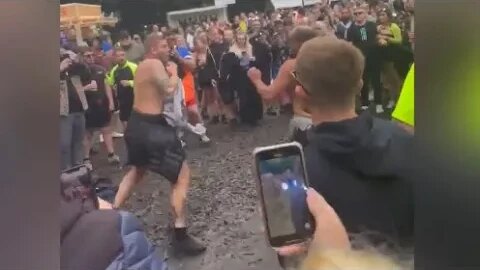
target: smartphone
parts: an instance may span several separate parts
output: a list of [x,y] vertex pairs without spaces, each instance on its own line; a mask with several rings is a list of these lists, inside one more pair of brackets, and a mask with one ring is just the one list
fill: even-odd
[[304,242],[312,236],[314,228],[314,223],[306,202],[307,189],[309,185],[304,160],[302,146],[296,142],[256,148],[254,152],[255,165],[257,174],[257,188],[262,211],[267,239],[272,247],[279,247]]

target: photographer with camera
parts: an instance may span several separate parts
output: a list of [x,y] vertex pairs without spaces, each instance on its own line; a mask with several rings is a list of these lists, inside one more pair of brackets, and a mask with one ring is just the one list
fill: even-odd
[[60,49],[60,138],[61,168],[62,170],[70,168],[74,166],[82,164],[84,156],[84,149],[83,142],[85,134],[85,112],[88,108],[87,100],[85,95],[85,91],[96,89],[96,84],[92,81],[85,81],[86,67],[79,63],[77,55],[71,51]]

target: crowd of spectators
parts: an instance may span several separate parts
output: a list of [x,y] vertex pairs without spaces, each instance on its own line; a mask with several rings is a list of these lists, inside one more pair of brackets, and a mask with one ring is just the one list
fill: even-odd
[[[374,102],[375,114],[381,114],[386,109],[394,109],[405,77],[413,67],[413,0],[397,1],[342,1],[302,8],[279,10],[270,13],[256,12],[235,16],[229,22],[208,18],[202,21],[186,20],[181,28],[152,25],[148,33],[129,33],[121,30],[115,43],[107,35],[89,40],[87,46],[63,40],[60,69],[62,169],[88,163],[91,142],[86,149],[83,140],[92,141],[93,131],[100,129],[109,152],[108,160],[113,163],[118,161],[110,142],[113,135],[109,118],[113,111],[119,110],[120,120],[127,126],[134,91],[132,82],[136,67],[145,53],[143,41],[147,35],[159,35],[167,39],[172,61],[176,61],[183,84],[185,105],[188,109],[188,122],[197,127],[208,120],[211,125],[223,123],[235,126],[239,124],[257,125],[265,113],[276,115],[290,110],[308,120],[303,141],[307,171],[311,184],[307,200],[309,208],[316,221],[316,229],[308,256],[301,269],[390,269],[411,269],[411,251],[413,247],[413,190],[408,159],[411,152],[412,134],[394,122],[378,118],[369,112],[370,101]],[[62,175],[62,269],[166,269],[168,262],[149,243],[136,218],[126,212],[111,209],[110,203],[98,198],[87,169],[81,169],[81,175]],[[399,257],[387,256],[377,249],[372,251],[357,243],[352,235],[366,237],[369,247],[384,246]],[[301,254],[308,248],[304,244],[277,249],[281,257]],[[87,93],[99,90],[102,94],[101,98]],[[103,106],[108,110],[91,112]],[[105,121],[96,122],[100,116]]]

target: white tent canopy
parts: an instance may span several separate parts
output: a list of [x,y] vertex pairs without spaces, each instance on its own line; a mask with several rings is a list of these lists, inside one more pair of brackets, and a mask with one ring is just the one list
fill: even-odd
[[215,0],[215,6],[219,7],[223,7],[231,4],[235,4],[235,0]]
[[[277,9],[290,8],[298,7],[302,6],[302,0],[271,0],[272,4],[276,10]],[[320,0],[304,0],[303,2],[305,6],[307,6],[323,2]]]
[[180,21],[185,20],[189,18],[198,18],[201,16],[206,16],[215,15],[220,20],[227,20],[228,16],[227,15],[227,10],[226,6],[210,6],[208,7],[197,8],[189,9],[185,10],[173,11],[167,13],[167,19],[169,26],[174,27],[178,27]]

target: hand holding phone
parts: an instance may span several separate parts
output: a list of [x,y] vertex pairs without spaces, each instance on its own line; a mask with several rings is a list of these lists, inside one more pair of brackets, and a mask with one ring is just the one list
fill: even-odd
[[302,147],[299,143],[294,142],[290,143],[258,148],[254,150],[255,161],[257,172],[259,202],[260,200],[267,239],[271,246],[275,248],[295,244],[306,242],[313,234],[314,226],[314,222],[307,205],[307,200],[308,180],[305,168]]
[[[311,244],[313,246],[317,248],[334,249],[342,250],[343,249],[350,249],[350,242],[345,227],[334,210],[318,192],[310,188],[307,192],[307,204],[310,212],[314,218],[315,222],[315,230]],[[303,243],[280,247],[276,250],[280,256],[292,256],[304,253],[309,247],[304,243]]]

